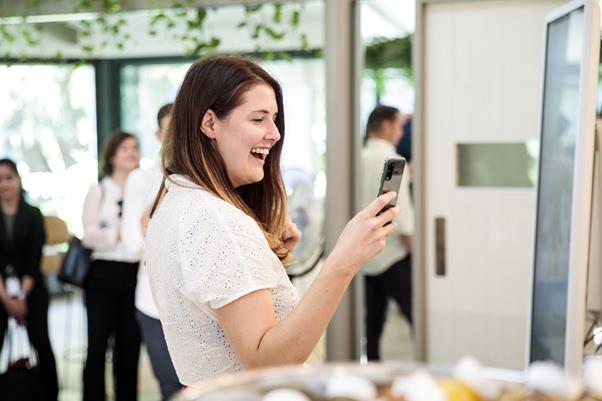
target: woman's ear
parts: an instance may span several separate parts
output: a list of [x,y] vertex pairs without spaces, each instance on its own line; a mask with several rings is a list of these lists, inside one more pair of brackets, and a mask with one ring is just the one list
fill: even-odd
[[216,131],[217,115],[209,108],[204,115],[201,121],[200,129],[201,133],[205,135],[211,139],[216,139],[217,134]]

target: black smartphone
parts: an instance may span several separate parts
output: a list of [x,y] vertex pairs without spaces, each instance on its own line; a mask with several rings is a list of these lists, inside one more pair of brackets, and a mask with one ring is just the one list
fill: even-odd
[[406,159],[402,157],[395,158],[391,158],[385,159],[378,193],[377,197],[392,191],[396,192],[396,197],[387,204],[379,213],[380,214],[392,207],[396,205],[399,194],[402,178],[406,163]]

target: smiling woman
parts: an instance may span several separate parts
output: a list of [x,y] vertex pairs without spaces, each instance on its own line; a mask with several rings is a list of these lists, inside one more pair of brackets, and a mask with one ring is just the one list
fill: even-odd
[[259,66],[245,58],[214,56],[193,64],[186,75],[172,110],[171,126],[164,141],[162,160],[165,177],[163,187],[154,205],[145,243],[145,262],[171,357],[181,382],[187,386],[215,375],[251,367],[269,366],[304,362],[318,342],[351,280],[363,265],[383,249],[385,236],[395,229],[396,223],[388,224],[398,212],[397,207],[378,214],[394,195],[390,193],[380,197],[348,223],[316,279],[301,300],[286,274],[292,251],[300,239],[300,232],[290,221],[280,167],[280,159],[285,133],[282,92],[279,84]]
[[256,84],[243,95],[241,106],[234,109],[226,119],[220,120],[212,110],[208,110],[201,123],[202,132],[215,142],[218,151],[223,157],[230,180],[235,188],[261,181],[264,175],[264,164],[269,155],[271,149],[281,138],[276,122],[278,114],[278,108],[274,91],[268,84]]

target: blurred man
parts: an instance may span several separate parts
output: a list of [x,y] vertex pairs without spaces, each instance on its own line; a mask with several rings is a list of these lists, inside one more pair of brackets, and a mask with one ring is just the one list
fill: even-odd
[[[401,211],[396,219],[398,230],[388,238],[383,252],[366,265],[362,271],[365,276],[366,323],[367,335],[367,356],[369,360],[380,360],[379,342],[384,327],[389,299],[394,299],[410,324],[412,323],[412,287],[411,260],[412,238],[414,230],[414,212],[410,197],[408,171],[403,176],[397,203]],[[403,136],[402,126],[404,118],[397,108],[386,106],[378,106],[372,111],[367,122],[365,146],[362,151],[362,206],[367,205],[376,197],[385,158],[400,157],[395,148]]]
[[[137,318],[155,376],[159,383],[163,399],[166,400],[182,387],[179,381],[169,355],[157,309],[152,296],[147,272],[142,261],[139,268],[136,295]],[[162,179],[161,165],[157,162],[148,169],[136,169],[130,174],[126,183],[124,194],[122,229],[123,240],[127,247],[142,253],[147,212],[159,190]],[[171,104],[166,104],[160,108],[157,116],[158,128],[156,136],[160,142],[169,128]]]

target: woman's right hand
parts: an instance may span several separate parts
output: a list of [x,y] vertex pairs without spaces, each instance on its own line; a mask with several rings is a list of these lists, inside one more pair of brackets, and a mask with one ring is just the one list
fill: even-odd
[[397,195],[393,192],[389,192],[378,197],[371,204],[361,211],[348,222],[338,239],[336,244],[330,256],[336,260],[334,265],[339,266],[346,270],[345,272],[354,275],[369,261],[384,249],[386,237],[397,229],[397,224],[391,220],[399,213],[399,208],[395,207],[391,208],[379,215],[377,214]]
[[19,323],[23,323],[26,319],[28,311],[27,304],[25,300],[18,299],[16,298],[6,297],[2,299],[2,303],[5,309],[7,314],[15,319]]

